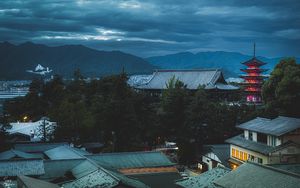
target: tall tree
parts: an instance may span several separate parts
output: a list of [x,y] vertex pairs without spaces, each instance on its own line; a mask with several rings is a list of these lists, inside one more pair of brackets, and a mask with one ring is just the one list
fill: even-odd
[[280,61],[280,63],[276,65],[270,76],[269,80],[267,80],[263,86],[263,98],[266,104],[267,111],[275,115],[280,114],[290,116],[300,117],[300,113],[299,109],[300,103],[300,65],[296,63],[296,60],[292,58],[287,58]]

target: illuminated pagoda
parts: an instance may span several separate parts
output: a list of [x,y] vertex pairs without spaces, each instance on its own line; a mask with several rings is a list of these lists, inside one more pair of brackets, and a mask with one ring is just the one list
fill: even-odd
[[255,43],[254,45],[254,54],[253,58],[247,61],[242,63],[248,67],[245,69],[241,69],[241,71],[245,72],[246,74],[239,76],[245,80],[242,84],[244,86],[244,90],[246,97],[246,101],[249,103],[253,103],[257,104],[262,102],[262,98],[261,93],[263,81],[266,77],[266,76],[261,74],[266,71],[268,70],[259,68],[267,63],[265,63],[256,58],[255,53]]

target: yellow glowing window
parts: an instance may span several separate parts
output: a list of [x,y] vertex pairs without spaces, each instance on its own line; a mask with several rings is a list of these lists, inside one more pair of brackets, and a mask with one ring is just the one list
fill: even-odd
[[235,157],[235,149],[232,148],[232,156]]
[[239,154],[239,159],[241,159],[242,161],[243,157],[243,152],[241,151],[239,152],[240,156]]
[[244,161],[247,161],[248,160],[248,156],[247,153],[244,153]]

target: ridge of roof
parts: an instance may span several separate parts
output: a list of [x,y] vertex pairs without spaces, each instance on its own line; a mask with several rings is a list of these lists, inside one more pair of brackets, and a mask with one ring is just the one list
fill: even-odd
[[155,73],[156,72],[193,72],[208,71],[219,71],[222,69],[218,68],[205,68],[201,69],[157,69],[153,72]]
[[91,154],[83,155],[86,156],[92,156],[90,155],[95,156],[110,155],[116,155],[131,154],[139,154],[154,153],[158,153],[162,154],[162,152],[160,151],[137,151],[133,152],[117,152],[105,153]]
[[292,172],[277,168],[267,165],[265,165],[249,161],[246,161],[246,164],[249,163],[253,165],[254,165],[270,170],[274,171],[288,175],[298,178],[300,178],[300,175]]

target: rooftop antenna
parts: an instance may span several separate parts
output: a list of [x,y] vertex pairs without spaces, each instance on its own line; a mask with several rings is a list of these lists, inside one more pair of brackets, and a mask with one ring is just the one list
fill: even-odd
[[257,56],[256,55],[256,45],[254,41],[254,52],[253,57]]

